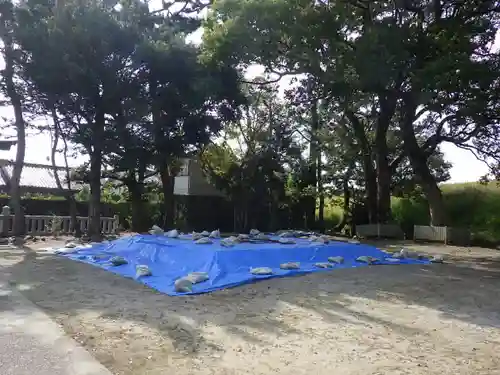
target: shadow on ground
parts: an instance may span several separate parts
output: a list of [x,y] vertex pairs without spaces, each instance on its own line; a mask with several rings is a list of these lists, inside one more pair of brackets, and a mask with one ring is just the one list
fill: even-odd
[[255,335],[256,331],[270,333],[276,337],[291,335],[299,332],[295,326],[281,317],[279,311],[284,304],[292,306],[321,315],[324,320],[331,323],[349,323],[359,325],[381,325],[404,335],[418,334],[417,330],[410,325],[399,324],[389,317],[384,318],[353,308],[353,297],[384,302],[396,300],[411,306],[421,306],[438,311],[442,319],[455,319],[479,326],[500,328],[500,302],[497,298],[500,287],[500,261],[493,259],[478,259],[474,267],[461,263],[425,266],[377,266],[355,269],[347,269],[299,277],[276,279],[214,293],[189,297],[170,297],[150,289],[132,280],[126,279],[92,266],[55,256],[32,253],[19,262],[5,269],[24,295],[51,315],[56,317],[77,315],[83,312],[97,315],[105,321],[125,320],[144,324],[159,331],[170,339],[176,350],[190,355],[209,351],[213,353],[224,350],[219,343],[208,340],[201,327],[210,322],[247,342],[258,344],[265,343],[265,335]]

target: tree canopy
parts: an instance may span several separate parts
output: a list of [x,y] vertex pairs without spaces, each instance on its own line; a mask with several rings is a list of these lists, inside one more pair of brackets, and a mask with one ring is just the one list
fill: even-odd
[[[299,1],[246,1],[225,0],[216,3],[206,24],[204,38],[205,46],[204,57],[210,61],[221,61],[239,67],[254,63],[263,65],[268,73],[279,76],[299,74],[309,76],[316,86],[315,98],[327,100],[348,123],[363,152],[368,199],[372,220],[384,221],[388,219],[391,170],[387,141],[389,132],[397,132],[402,139],[405,153],[430,203],[433,222],[442,225],[446,220],[441,193],[427,163],[428,158],[441,142],[449,142],[476,152],[479,157],[498,163],[498,70],[499,56],[492,46],[498,27],[499,7],[497,1],[474,1],[459,3],[452,1],[335,1],[319,2]],[[374,132],[372,146],[366,130]]]
[[[448,219],[439,184],[448,179],[451,166],[439,148],[445,141],[468,150],[491,167],[489,177],[498,176],[500,163],[499,52],[492,47],[499,28],[500,6],[497,1],[405,0],[394,1],[342,0],[334,1],[238,0],[163,2],[161,9],[152,9],[147,1],[28,0],[18,3],[5,1],[0,9],[4,60],[2,90],[16,113],[15,124],[19,142],[17,162],[24,160],[24,132],[33,119],[51,119],[39,129],[53,132],[88,157],[88,163],[71,176],[89,185],[91,234],[98,236],[102,185],[104,181],[127,190],[127,200],[131,203],[133,226],[139,231],[147,228],[145,204],[154,185],[163,204],[163,227],[175,226],[174,184],[185,157],[198,159],[208,180],[234,205],[235,226],[242,230],[257,226],[274,230],[286,225],[324,230],[325,201],[342,196],[344,217],[337,229],[355,222],[391,222],[391,196],[408,197],[424,196],[429,203],[432,225],[446,224]],[[20,207],[18,184],[22,167],[16,167],[11,196],[14,207]],[[265,73],[251,79],[245,76],[248,66],[261,65]],[[200,28],[204,29],[201,45],[189,43],[187,37]],[[289,86],[279,82],[285,75],[291,78]]]

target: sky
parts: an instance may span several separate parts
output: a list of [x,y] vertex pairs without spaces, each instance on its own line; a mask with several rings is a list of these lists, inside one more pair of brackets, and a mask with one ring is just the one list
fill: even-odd
[[[473,154],[468,151],[458,148],[454,145],[449,143],[445,143],[440,146],[446,158],[453,165],[450,171],[451,179],[449,182],[472,182],[476,181],[482,176],[488,173],[488,167],[483,163],[475,158]],[[51,140],[49,134],[29,134],[26,141],[26,154],[25,161],[28,162],[42,164],[48,164],[51,151]],[[0,126],[13,117],[13,112],[11,107],[2,107],[0,110]],[[9,151],[0,151],[0,159],[15,159],[16,148],[15,146]],[[86,156],[81,155],[68,161],[71,167],[80,165],[87,160]],[[198,43],[201,41],[201,32],[197,32],[188,38],[191,42]],[[250,68],[248,75],[253,77],[261,72],[261,68],[255,66]],[[7,132],[0,129],[0,139],[14,135],[12,131]],[[63,165],[64,161],[63,156],[59,154],[56,157],[56,164]],[[500,48],[500,33],[497,33],[497,37],[495,43],[495,49]],[[3,69],[4,62],[0,57],[0,69]]]

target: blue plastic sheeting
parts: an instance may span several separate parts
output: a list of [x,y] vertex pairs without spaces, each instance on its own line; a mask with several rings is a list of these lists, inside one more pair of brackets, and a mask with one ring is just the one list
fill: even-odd
[[[360,244],[350,244],[342,242],[333,242],[326,244],[313,243],[303,239],[296,239],[296,244],[288,245],[273,243],[242,243],[230,248],[221,247],[220,240],[214,240],[213,244],[195,244],[191,239],[173,239],[162,236],[148,235],[136,235],[119,239],[109,243],[97,244],[89,248],[80,249],[75,253],[63,256],[100,267],[125,277],[135,278],[136,265],[148,265],[153,275],[148,277],[141,277],[138,281],[168,295],[181,295],[174,290],[174,281],[192,272],[207,272],[210,278],[205,282],[194,285],[192,294],[199,294],[250,283],[257,280],[296,275],[314,272],[325,272],[340,268],[363,267],[367,264],[354,261],[358,256],[370,256],[382,260],[376,264],[427,264],[426,260],[400,260],[395,263],[387,260],[387,254],[371,246]],[[327,257],[340,256],[344,257],[344,264],[335,265],[329,269],[314,268],[314,263],[327,261]],[[269,267],[273,269],[274,275],[257,276],[250,273],[250,268]],[[120,256],[128,260],[128,265],[112,266],[108,260],[114,256]],[[283,270],[279,268],[280,264],[288,262],[300,262],[300,270]]]

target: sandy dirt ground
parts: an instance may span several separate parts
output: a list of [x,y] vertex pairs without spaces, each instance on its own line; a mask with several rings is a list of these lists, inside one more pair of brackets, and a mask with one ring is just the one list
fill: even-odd
[[[449,264],[426,266],[379,266],[333,271],[329,273],[264,281],[251,285],[194,297],[169,297],[134,282],[90,266],[40,252],[0,250],[1,269],[24,295],[44,310],[70,334],[116,375],[294,374],[341,375],[396,374],[428,375],[441,374],[500,374],[500,251],[414,245],[417,251],[447,254],[453,260]],[[381,243],[381,248],[397,248],[401,244]]]

